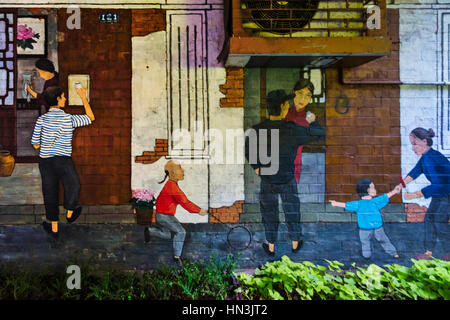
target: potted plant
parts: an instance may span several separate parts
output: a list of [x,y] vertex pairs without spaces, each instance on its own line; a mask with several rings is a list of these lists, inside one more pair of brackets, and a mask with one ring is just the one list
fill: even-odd
[[136,224],[148,226],[151,225],[152,221],[154,208],[156,199],[154,192],[148,189],[137,189],[132,191],[132,197],[129,202],[131,203],[133,211],[135,215],[136,220]]

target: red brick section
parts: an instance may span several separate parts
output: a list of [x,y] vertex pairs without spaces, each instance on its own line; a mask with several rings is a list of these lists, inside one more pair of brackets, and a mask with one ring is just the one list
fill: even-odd
[[424,222],[425,212],[426,214],[427,208],[427,207],[417,205],[419,204],[411,203],[405,204],[406,221],[409,222]]
[[153,32],[166,30],[166,11],[161,9],[151,9],[147,10],[132,10],[132,36],[145,36]]
[[209,221],[211,223],[238,223],[240,215],[243,211],[243,207],[244,201],[237,201],[232,205],[227,207],[213,208],[209,208],[209,216],[210,214]]
[[226,96],[220,99],[220,106],[224,108],[244,108],[244,72],[243,68],[226,68],[226,83],[219,86],[220,92]]
[[[358,199],[355,186],[359,179],[368,178],[374,181],[378,194],[388,192],[399,183],[398,176],[401,172],[400,136],[399,73],[398,48],[398,10],[388,10],[389,30],[388,30],[392,45],[392,52],[389,57],[380,58],[359,67],[348,69],[343,69],[341,74],[335,69],[327,69],[326,74],[326,112],[327,132],[326,143],[327,147],[326,158],[326,183],[327,201],[331,199],[346,201]],[[345,114],[336,113],[335,106],[338,96],[344,94],[349,98],[349,111]],[[397,195],[390,199],[394,202],[401,202],[401,197]]]
[[[400,115],[399,96],[400,90],[397,85],[372,85],[368,84],[358,85],[343,85],[339,83],[338,69],[327,69],[326,74],[326,117],[327,121],[326,154],[326,186],[327,200],[332,199],[342,201],[357,200],[355,186],[358,180],[364,178],[369,178],[373,180],[379,194],[387,192],[399,183],[398,176],[401,172],[400,151]],[[340,114],[335,111],[336,98],[343,93],[349,98],[349,111],[345,114]],[[400,196],[396,195],[390,200],[394,202],[401,202]]]
[[[409,204],[405,204],[405,212],[407,216],[406,219],[407,222],[424,222],[425,215],[428,209],[427,207],[423,206],[419,206],[418,204],[412,203],[407,203]],[[448,222],[450,223],[450,218]]]
[[156,139],[155,142],[155,147],[154,151],[144,151],[142,155],[140,156],[136,156],[135,158],[135,162],[137,163],[150,164],[155,162],[161,158],[161,157],[169,155],[168,154],[168,140],[166,139]]
[[[60,82],[66,92],[68,74],[90,74],[90,101],[96,120],[92,125],[77,129],[74,134],[73,147],[73,159],[78,172],[81,184],[80,204],[127,204],[131,196],[131,73],[131,10],[113,10],[120,14],[119,23],[100,23],[98,17],[99,13],[111,12],[111,10],[89,9],[81,9],[81,30],[69,30],[66,26],[68,15],[65,9],[59,9],[58,14],[58,31],[60,36],[58,46],[58,54],[60,77]],[[66,112],[73,113],[84,113],[83,107],[68,106]]]
[[400,83],[399,72],[399,13],[398,9],[387,9],[388,35],[391,41],[391,53],[387,56],[376,59],[355,68],[347,68],[343,69],[343,78],[342,76],[343,83],[383,83],[398,84]]

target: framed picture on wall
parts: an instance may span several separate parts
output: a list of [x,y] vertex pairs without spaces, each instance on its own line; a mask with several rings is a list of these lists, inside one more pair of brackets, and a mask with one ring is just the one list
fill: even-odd
[[26,17],[17,17],[17,55],[20,57],[46,57],[47,53],[47,16],[28,16]]

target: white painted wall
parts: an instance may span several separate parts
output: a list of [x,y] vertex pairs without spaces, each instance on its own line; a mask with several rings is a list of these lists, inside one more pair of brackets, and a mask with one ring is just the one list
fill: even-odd
[[18,7],[47,6],[52,5],[53,8],[62,7],[66,7],[69,5],[74,5],[87,8],[88,7],[117,8],[119,7],[124,8],[140,8],[144,7],[149,8],[161,8],[165,9],[188,8],[192,9],[195,5],[197,9],[208,9],[211,5],[222,6],[223,0],[29,0],[25,1],[9,0],[2,0],[0,7]]
[[[156,183],[164,177],[163,166],[169,159],[162,158],[152,164],[139,164],[134,161],[136,156],[141,155],[143,151],[153,151],[155,139],[168,139],[168,105],[169,101],[168,90],[169,81],[167,73],[169,54],[166,53],[169,25],[166,31],[159,31],[143,37],[132,37],[132,67],[133,71],[132,92],[132,189],[149,188],[159,193],[163,185]],[[235,201],[244,200],[244,189],[243,164],[209,164],[208,156],[194,162],[175,157],[185,170],[185,180],[178,183],[181,188],[190,200],[203,208],[208,208],[208,201],[210,207],[214,208],[232,205]],[[226,73],[223,65],[219,64],[216,59],[221,49],[223,38],[223,10],[200,10],[204,15],[207,26],[207,82],[209,116],[209,128],[214,129],[226,136],[226,131],[231,129],[238,130],[243,134],[243,109],[228,109],[220,107],[220,100],[223,96],[219,90],[219,86],[225,82]],[[181,222],[194,223],[203,223],[208,222],[208,217],[190,214],[178,205],[176,216]],[[174,11],[168,10],[166,15],[188,13],[188,11]],[[224,149],[225,153],[231,151]]]
[[[449,33],[443,29],[442,18],[444,13],[450,12],[450,6],[442,6],[436,7],[425,5],[438,3],[437,1],[422,1],[395,1],[396,5],[400,2],[405,5],[399,7],[400,62],[400,80],[405,84],[400,86],[401,139],[402,143],[401,150],[402,176],[406,176],[420,158],[413,153],[409,139],[409,134],[415,127],[433,128],[437,135],[433,141],[433,147],[449,157],[450,153],[441,142],[447,137],[448,131],[443,130],[442,121],[443,110],[448,110],[448,100],[442,99],[442,91],[448,91],[449,87],[442,75],[442,70],[448,72],[448,67],[443,63],[448,57],[442,49],[442,42]],[[408,185],[407,191],[414,192],[429,184],[428,180],[423,176]],[[420,198],[409,201],[404,200],[405,203],[416,203],[422,206],[428,206],[431,199]],[[407,4],[418,4],[418,6],[407,6]]]

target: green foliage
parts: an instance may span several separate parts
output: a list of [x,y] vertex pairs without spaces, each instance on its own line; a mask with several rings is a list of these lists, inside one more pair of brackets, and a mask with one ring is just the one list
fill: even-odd
[[322,299],[355,300],[400,299],[450,299],[450,262],[435,259],[431,260],[412,260],[414,264],[411,268],[398,265],[386,265],[387,270],[373,264],[365,268],[359,267],[352,271],[345,271],[341,269],[342,264],[336,261],[327,261],[328,267],[315,265],[310,262],[296,263],[291,261],[287,256],[283,256],[281,260],[268,263],[256,270],[254,276],[243,273],[237,276],[241,286],[235,291],[248,299],[265,299],[282,300],[286,299],[303,300]]
[[[59,299],[70,300],[122,300],[227,299],[236,298],[236,294],[247,299],[304,300],[330,299],[347,300],[414,299],[450,299],[450,262],[438,260],[414,260],[411,267],[396,265],[386,265],[382,268],[372,264],[364,268],[352,266],[352,270],[342,270],[343,265],[337,261],[327,261],[327,266],[316,265],[307,261],[300,263],[293,262],[285,255],[281,260],[268,263],[256,270],[254,275],[243,273],[236,275],[233,271],[236,266],[236,258],[230,255],[223,259],[212,256],[205,260],[193,261],[185,261],[182,267],[163,265],[149,272],[110,270],[97,270],[92,267],[93,263],[82,264],[72,261],[66,265],[79,265],[81,270],[81,289],[69,290],[66,285],[67,276],[65,267],[53,267],[38,271],[15,267],[0,267],[0,299],[15,300]],[[236,278],[239,283],[234,285]]]
[[[112,270],[96,270],[88,264],[84,265],[79,264],[81,271],[81,289],[68,289],[66,283],[68,276],[65,267],[53,267],[38,271],[29,270],[15,267],[0,267],[0,299],[13,300],[67,299],[74,300],[140,300],[151,299],[155,300],[182,299],[228,299],[228,294],[234,294],[234,287],[232,281],[232,277],[236,259],[231,254],[224,259],[219,259],[213,255],[204,261],[186,261],[183,267],[170,266],[164,265],[150,272],[145,272]],[[73,262],[68,265],[77,263]]]

